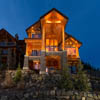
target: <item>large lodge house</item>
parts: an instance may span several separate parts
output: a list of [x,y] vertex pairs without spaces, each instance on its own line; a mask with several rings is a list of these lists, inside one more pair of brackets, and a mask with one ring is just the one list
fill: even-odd
[[19,41],[18,36],[16,33],[15,37],[10,34],[9,32],[4,29],[1,29],[0,32],[0,70],[1,68],[6,69],[6,68],[9,69],[16,69],[19,63],[21,68],[23,67],[24,60],[25,50],[25,44],[24,40],[20,40]]
[[77,66],[78,62],[80,58],[79,53],[79,49],[82,44],[82,43],[77,40],[72,36],[65,32],[65,28],[68,21],[68,17],[64,15],[60,12],[54,8],[47,13],[40,17],[40,18],[36,23],[32,25],[28,28],[26,30],[28,37],[29,38],[25,38],[26,48],[26,53],[24,57],[24,65],[23,69],[29,69],[27,68],[34,69],[35,67],[39,67],[37,68],[40,69],[41,73],[44,73],[46,69],[46,68],[63,69],[61,68],[66,67],[66,64],[69,64],[69,66]]
[[61,68],[66,67],[67,63],[70,66],[77,66],[80,58],[79,53],[79,49],[82,44],[81,42],[80,42],[72,36],[65,32],[65,28],[68,21],[68,17],[64,15],[60,12],[54,8],[52,10],[40,17],[40,18],[36,23],[32,25],[28,28],[26,30],[28,37],[23,40],[18,40],[18,36],[17,35],[14,37],[9,34],[5,29],[1,29],[0,32],[0,66],[3,64],[5,64],[10,67],[12,66],[12,68],[18,65],[19,62],[23,68],[24,69],[39,69],[41,73],[44,73],[46,70],[46,68],[51,69],[49,68],[58,69],[63,69]]

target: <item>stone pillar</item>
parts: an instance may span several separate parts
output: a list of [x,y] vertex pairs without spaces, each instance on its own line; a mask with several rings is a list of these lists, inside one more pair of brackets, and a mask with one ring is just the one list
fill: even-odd
[[45,55],[45,51],[41,51],[41,55],[40,62],[41,66],[40,67],[40,74],[45,74],[46,72],[46,62]]
[[28,70],[29,68],[29,60],[28,56],[25,55],[24,58],[24,64],[23,68],[24,70]]
[[67,63],[67,51],[63,50],[65,51],[62,51],[62,66],[63,68],[66,67]]

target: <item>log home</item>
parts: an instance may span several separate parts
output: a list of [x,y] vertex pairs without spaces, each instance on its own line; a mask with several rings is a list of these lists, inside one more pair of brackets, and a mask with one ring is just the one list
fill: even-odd
[[47,13],[40,17],[39,21],[32,25],[28,28],[26,30],[28,37],[29,38],[25,38],[26,48],[26,53],[24,59],[24,65],[23,69],[29,69],[27,68],[34,69],[36,65],[39,69],[41,73],[45,73],[46,69],[46,68],[63,69],[61,68],[66,67],[66,64],[69,64],[69,66],[77,66],[78,62],[80,58],[79,53],[79,49],[82,44],[81,42],[80,42],[72,36],[65,32],[65,28],[68,21],[68,17],[64,15],[60,12],[54,8]]
[[26,46],[25,48],[25,44],[24,40],[20,40],[18,39],[18,35],[16,34],[14,38],[7,30],[3,29],[1,29],[0,32],[0,69],[3,69],[1,68],[6,69],[7,68],[12,69],[16,69],[18,66],[19,63],[21,68],[23,67],[24,60],[25,50]]
[[0,32],[0,68],[3,67],[1,68],[6,69],[8,67],[10,69],[15,68],[16,64],[16,39],[8,32],[4,29],[1,29]]

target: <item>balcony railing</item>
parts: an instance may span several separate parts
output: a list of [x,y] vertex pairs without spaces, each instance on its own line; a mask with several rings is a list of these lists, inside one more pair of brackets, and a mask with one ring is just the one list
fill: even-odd
[[30,55],[31,56],[40,56],[41,55],[41,51],[35,50],[34,49]]
[[0,55],[8,55],[8,50],[2,50],[0,53]]
[[60,51],[58,49],[60,48],[57,46],[46,46],[46,50],[47,52],[52,51]]
[[0,42],[0,46],[16,46],[16,43],[10,42]]

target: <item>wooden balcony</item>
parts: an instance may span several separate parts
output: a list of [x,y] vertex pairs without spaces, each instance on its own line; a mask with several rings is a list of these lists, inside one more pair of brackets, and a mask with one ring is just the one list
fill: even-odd
[[16,43],[14,42],[0,42],[0,47],[5,47],[16,46]]

